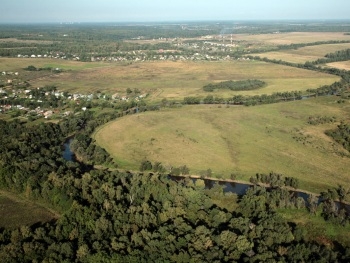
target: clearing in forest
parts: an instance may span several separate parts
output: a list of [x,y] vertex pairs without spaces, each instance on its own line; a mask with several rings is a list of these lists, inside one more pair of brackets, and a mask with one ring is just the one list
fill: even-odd
[[19,227],[23,225],[31,225],[35,223],[42,222],[47,222],[54,219],[58,219],[58,214],[23,198],[17,196],[11,193],[4,191],[0,191],[0,228],[14,228]]

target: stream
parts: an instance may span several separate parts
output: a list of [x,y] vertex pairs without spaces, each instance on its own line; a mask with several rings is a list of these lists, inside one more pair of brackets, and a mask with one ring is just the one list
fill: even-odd
[[[205,187],[207,189],[211,189],[216,183],[223,187],[223,191],[226,193],[231,192],[229,193],[234,193],[238,195],[244,195],[248,189],[253,185],[249,184],[239,183],[235,182],[211,179],[200,179],[204,181]],[[75,154],[70,150],[70,145],[73,140],[72,136],[65,141],[63,148],[64,150],[62,154],[64,159],[68,161],[75,161]],[[292,191],[291,189],[290,193],[295,195],[295,197],[302,197],[307,203],[308,194],[304,192],[298,191]],[[344,208],[350,215],[350,205],[338,202],[335,202],[339,209]],[[176,181],[180,181],[186,178],[179,176],[168,175],[169,179]],[[194,183],[201,178],[190,178]],[[318,204],[322,200],[318,199]]]

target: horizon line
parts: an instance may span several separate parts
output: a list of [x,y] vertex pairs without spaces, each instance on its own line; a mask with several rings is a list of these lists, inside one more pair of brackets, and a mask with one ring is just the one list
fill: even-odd
[[321,18],[313,19],[305,19],[301,18],[293,19],[274,19],[272,18],[268,19],[212,19],[204,20],[206,19],[190,20],[185,19],[181,20],[165,20],[143,21],[113,21],[49,21],[33,22],[35,21],[27,22],[10,22],[0,21],[0,25],[16,25],[53,24],[106,24],[117,23],[124,24],[128,23],[135,24],[144,23],[142,24],[153,23],[198,23],[209,22],[213,23],[228,22],[296,22],[294,21],[303,22],[339,22],[346,21],[350,22],[350,18],[327,18],[325,19]]

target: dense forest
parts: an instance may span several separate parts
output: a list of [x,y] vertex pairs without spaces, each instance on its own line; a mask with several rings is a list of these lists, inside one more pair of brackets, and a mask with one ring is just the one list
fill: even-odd
[[[61,217],[56,221],[11,229],[0,229],[0,256],[3,262],[30,262],[34,261],[53,262],[229,262],[237,261],[242,262],[295,262],[299,261],[316,262],[350,261],[350,248],[340,240],[337,245],[329,246],[315,239],[313,230],[287,221],[278,214],[277,209],[297,209],[306,210],[312,214],[320,210],[324,218],[333,224],[344,226],[349,225],[349,218],[344,209],[337,209],[334,201],[342,199],[347,193],[345,189],[341,188],[322,193],[323,203],[319,204],[314,195],[305,200],[291,193],[288,187],[298,188],[298,183],[295,179],[276,174],[264,175],[259,173],[251,181],[257,186],[251,187],[243,197],[224,192],[222,187],[216,183],[211,189],[205,188],[202,180],[193,181],[189,179],[179,181],[171,179],[163,169],[158,169],[162,164],[143,163],[140,169],[145,172],[128,172],[115,169],[95,169],[92,164],[104,164],[113,168],[113,161],[104,150],[94,145],[89,136],[96,127],[118,116],[118,114],[108,114],[95,116],[88,111],[82,114],[69,117],[57,124],[51,123],[43,123],[29,126],[18,121],[1,122],[0,187],[22,194],[33,200],[42,200],[62,213]],[[62,156],[62,146],[67,137],[72,134],[76,134],[72,146],[84,162],[66,161]],[[259,187],[260,182],[267,186]],[[151,168],[154,172],[147,172]],[[181,171],[186,172],[185,167]]]

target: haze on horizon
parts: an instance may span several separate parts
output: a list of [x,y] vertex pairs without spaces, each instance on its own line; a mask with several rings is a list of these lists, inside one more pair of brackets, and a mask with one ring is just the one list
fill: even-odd
[[245,20],[338,20],[349,19],[350,0],[296,0],[292,1],[268,0],[264,1],[258,0],[233,1],[231,0],[179,0],[170,2],[162,0],[130,0],[126,1],[106,0],[101,1],[93,0],[62,0],[58,1],[34,0],[6,0],[1,4],[0,15],[0,23],[34,23],[67,22],[168,22],[174,21]]

